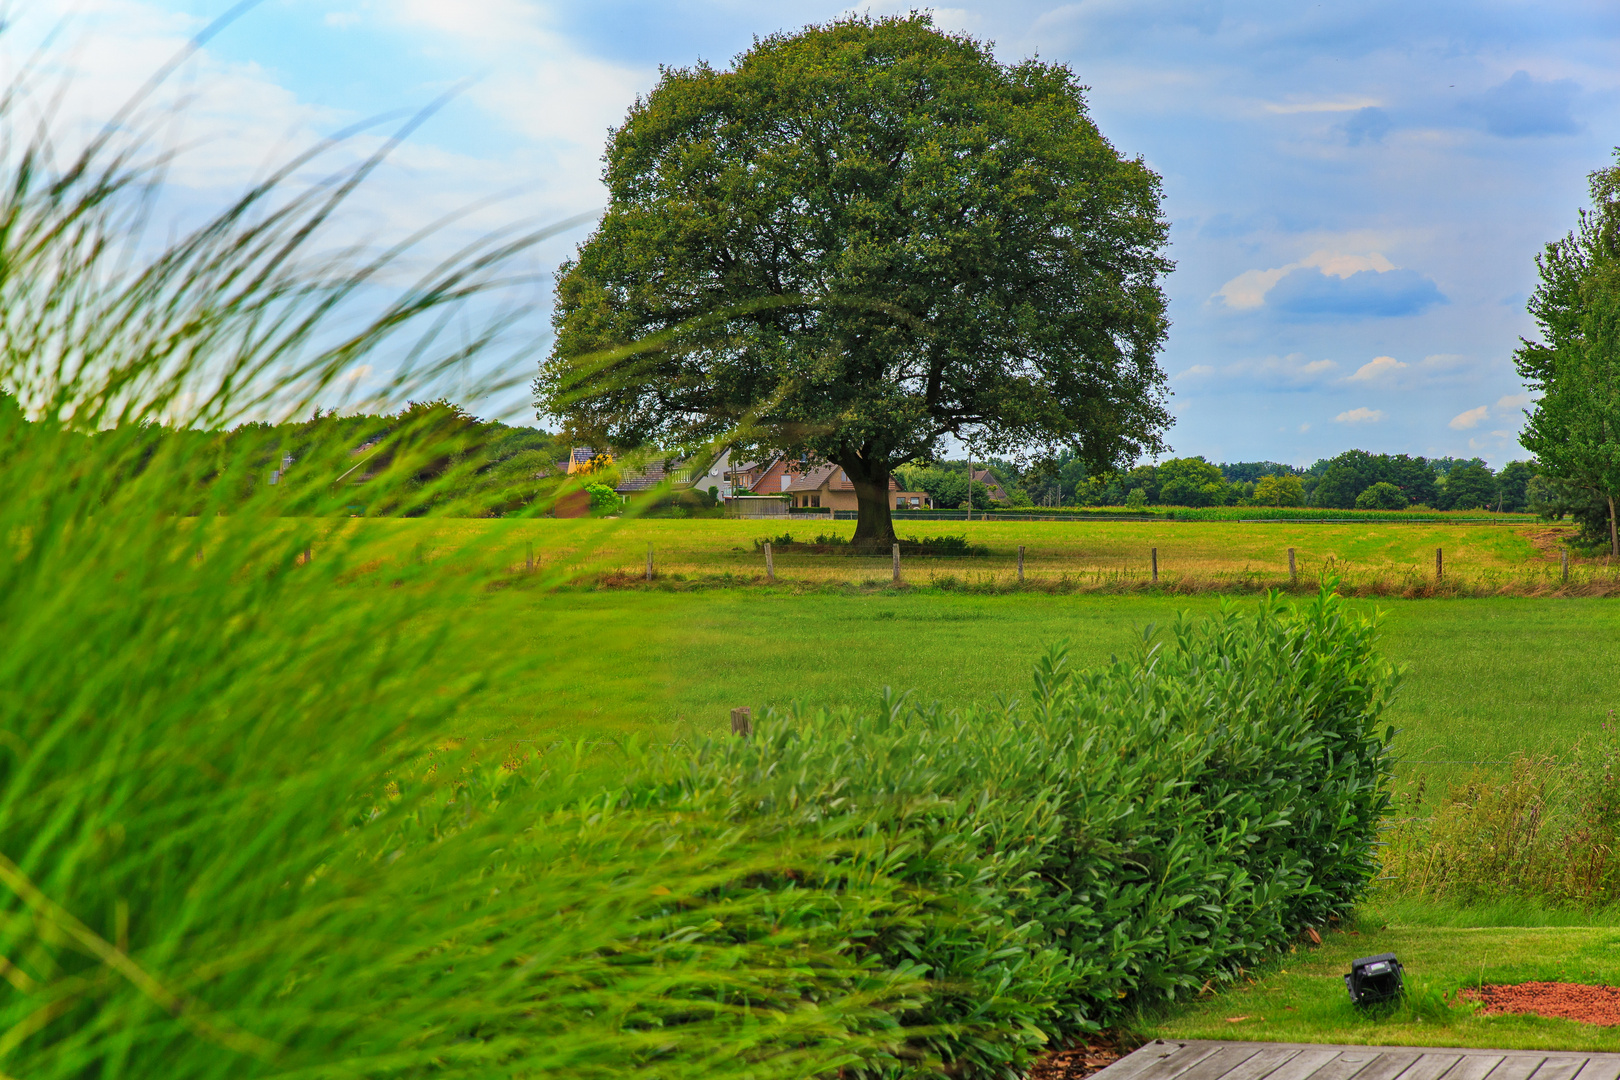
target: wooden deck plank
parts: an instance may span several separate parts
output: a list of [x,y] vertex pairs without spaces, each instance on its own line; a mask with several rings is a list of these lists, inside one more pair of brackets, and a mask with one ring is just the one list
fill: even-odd
[[1544,1051],[1534,1054],[1512,1054],[1504,1055],[1503,1061],[1489,1074],[1487,1080],[1527,1080],[1540,1066],[1547,1056]]
[[1586,1055],[1550,1054],[1533,1075],[1533,1080],[1573,1080],[1590,1058]]
[[1155,1040],[1098,1073],[1093,1080],[1620,1080],[1620,1053],[1584,1053],[1442,1047],[1374,1047],[1349,1045],[1200,1040]]
[[[1444,1075],[1443,1080],[1484,1080],[1503,1059],[1503,1055],[1495,1052],[1465,1052],[1454,1066]],[[1611,1077],[1604,1080],[1620,1080],[1620,1078]]]
[[1222,1047],[1212,1054],[1177,1075],[1176,1080],[1225,1080],[1230,1073],[1258,1054],[1264,1048],[1262,1043],[1233,1043]]
[[1317,1047],[1301,1050],[1292,1058],[1271,1074],[1266,1080],[1311,1080],[1319,1075],[1322,1069],[1342,1057],[1345,1050],[1353,1051],[1357,1048]]
[[1342,1048],[1332,1059],[1325,1062],[1310,1075],[1310,1080],[1350,1080],[1378,1058],[1381,1054],[1375,1049],[1349,1046]]
[[[1277,1047],[1261,1043],[1259,1052],[1227,1074],[1223,1080],[1272,1080],[1274,1073],[1301,1052],[1291,1048]],[[1604,1079],[1607,1080],[1620,1080],[1620,1077]]]
[[1432,1053],[1425,1053],[1404,1072],[1400,1076],[1400,1080],[1438,1080],[1462,1059],[1462,1054],[1454,1051],[1448,1052],[1443,1051]]
[[[1109,1080],[1167,1080],[1216,1051],[1225,1044],[1203,1041],[1155,1041],[1147,1044],[1096,1074],[1099,1078],[1106,1074]],[[1155,1070],[1153,1077],[1146,1075],[1151,1070]]]
[[1394,1050],[1381,1050],[1376,1059],[1356,1074],[1357,1080],[1394,1080],[1408,1069],[1424,1055],[1422,1051]]

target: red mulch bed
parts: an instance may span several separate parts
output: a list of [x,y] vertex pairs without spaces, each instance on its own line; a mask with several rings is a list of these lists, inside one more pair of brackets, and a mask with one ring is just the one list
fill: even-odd
[[1035,1063],[1028,1075],[1028,1080],[1082,1080],[1101,1070],[1129,1053],[1131,1049],[1105,1035],[1100,1035],[1088,1042],[1046,1054]]
[[1460,992],[1462,997],[1481,1003],[1485,1014],[1517,1013],[1572,1020],[1599,1026],[1620,1026],[1620,987],[1554,982],[1529,982],[1515,985],[1487,985],[1477,988],[1463,988]]

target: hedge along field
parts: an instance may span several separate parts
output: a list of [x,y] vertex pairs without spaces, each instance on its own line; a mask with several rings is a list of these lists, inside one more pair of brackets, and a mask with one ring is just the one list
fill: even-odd
[[[1570,584],[1560,582],[1559,548],[1573,531],[1570,527],[1408,523],[1058,522],[898,522],[901,537],[962,536],[989,555],[903,557],[902,575],[908,583],[996,590],[1015,587],[1018,546],[1026,547],[1026,587],[1062,591],[1122,591],[1151,586],[1151,550],[1158,549],[1160,588],[1176,591],[1251,591],[1288,585],[1288,548],[1294,548],[1300,588],[1309,593],[1328,575],[1337,576],[1346,594],[1425,595],[1435,593],[1435,548],[1444,550],[1443,595],[1606,593],[1620,589],[1620,571],[1601,559],[1573,557]],[[501,535],[496,562],[511,570],[524,566],[530,543],[541,566],[568,565],[581,585],[595,582],[634,585],[644,577],[649,546],[663,586],[757,583],[765,574],[764,557],[755,544],[788,534],[801,543],[822,535],[849,538],[854,523],[794,520],[537,520],[518,522],[430,519],[331,522],[331,529],[366,536],[387,564],[421,558],[452,559],[465,547],[489,548],[486,537]],[[774,557],[778,582],[799,587],[891,582],[890,557],[805,553],[777,546]]]

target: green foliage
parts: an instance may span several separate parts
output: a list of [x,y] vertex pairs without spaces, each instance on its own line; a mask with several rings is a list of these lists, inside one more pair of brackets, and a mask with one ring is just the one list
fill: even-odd
[[1313,472],[1320,470],[1319,479],[1311,491],[1311,505],[1325,508],[1352,509],[1362,492],[1377,483],[1390,483],[1401,491],[1410,505],[1435,505],[1437,490],[1434,472],[1426,458],[1403,455],[1374,455],[1362,450],[1350,450],[1313,467]]
[[[903,490],[926,492],[936,509],[961,508],[968,506],[969,485],[965,462],[955,469],[946,464],[925,467],[903,466],[895,470]],[[985,508],[992,506],[988,485],[975,480],[972,484],[972,499],[974,507]]]
[[1365,489],[1356,497],[1355,508],[1359,510],[1396,510],[1405,509],[1408,504],[1407,498],[1398,487],[1387,482],[1379,482]]
[[1280,507],[1298,507],[1304,505],[1305,493],[1303,481],[1298,476],[1270,474],[1261,477],[1255,483],[1251,499],[1254,505]]
[[1477,462],[1468,462],[1456,466],[1447,473],[1436,502],[1436,508],[1444,510],[1493,509],[1499,500],[1499,490],[1495,477],[1487,467]]
[[592,513],[605,514],[618,512],[622,507],[622,501],[613,487],[598,483],[587,483],[584,489],[589,496]]
[[1537,261],[1541,281],[1528,306],[1546,341],[1525,341],[1515,353],[1516,367],[1530,388],[1541,393],[1531,410],[1521,444],[1536,454],[1546,473],[1593,494],[1607,505],[1611,556],[1620,557],[1620,526],[1616,519],[1615,499],[1620,493],[1620,168],[1620,164],[1589,174],[1592,211],[1582,211],[1577,231],[1547,246]]
[[1119,155],[1088,117],[1083,89],[1068,68],[1035,60],[1001,65],[986,44],[937,30],[927,14],[887,18],[852,17],[756,41],[729,70],[668,68],[613,133],[605,156],[609,206],[598,228],[559,273],[555,347],[534,386],[542,412],[569,417],[570,431],[617,445],[686,445],[725,436],[741,443],[837,463],[857,486],[861,538],[892,538],[886,481],[903,461],[935,459],[947,435],[988,448],[1072,448],[1099,471],[1160,450],[1168,419],[1157,355],[1167,330],[1160,279],[1169,270],[1159,179],[1142,162]]
[[1531,462],[1511,461],[1505,465],[1496,477],[1500,505],[1503,512],[1522,512],[1529,508],[1528,484],[1536,475],[1535,466]]
[[845,888],[878,872],[914,890],[914,903],[877,911],[853,950],[878,970],[925,975],[928,991],[908,1014],[910,1051],[943,1062],[952,1076],[1014,1076],[1047,1041],[1093,1031],[1146,1004],[1188,998],[1288,943],[1301,927],[1349,910],[1367,882],[1388,765],[1380,717],[1394,689],[1394,673],[1373,648],[1375,629],[1326,593],[1299,610],[1272,599],[1245,613],[1229,607],[1207,620],[1178,620],[1166,645],[1143,643],[1142,654],[1087,674],[1074,671],[1060,648],[1038,663],[1030,702],[952,712],[891,697],[877,713],[793,711],[764,718],[751,739],[703,743],[675,776],[630,794],[631,805],[727,820],[793,848],[808,843],[848,843],[847,854],[809,877],[760,882],[766,888]]
[[1147,505],[1147,501],[1145,489],[1141,487],[1135,487],[1130,490],[1125,503],[1127,509],[1138,512],[1144,510]]
[[1158,501],[1163,504],[1182,506],[1223,506],[1231,499],[1231,491],[1218,466],[1208,462],[1201,456],[1190,458],[1170,459],[1157,467],[1159,485]]

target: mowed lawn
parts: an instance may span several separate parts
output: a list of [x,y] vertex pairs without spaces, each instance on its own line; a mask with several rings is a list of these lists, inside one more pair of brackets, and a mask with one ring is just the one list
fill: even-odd
[[[1077,583],[1146,580],[1155,548],[1162,578],[1230,578],[1261,586],[1287,582],[1288,550],[1293,548],[1299,574],[1311,581],[1326,573],[1433,578],[1436,548],[1443,549],[1447,575],[1548,576],[1559,569],[1555,541],[1570,530],[1538,524],[1492,525],[1387,522],[1250,524],[1219,522],[918,522],[897,523],[902,537],[957,535],[989,549],[990,555],[961,558],[907,558],[903,570],[909,581],[924,585],[946,574],[970,582],[1013,583],[1019,546],[1026,548],[1026,576],[1039,582],[1068,577]],[[540,565],[580,572],[642,574],[651,548],[657,573],[691,579],[763,576],[766,566],[755,542],[787,535],[804,542],[821,535],[851,536],[853,522],[815,520],[557,520],[507,521],[378,519],[346,523],[340,527],[363,532],[395,557],[449,557],[476,548],[489,561],[506,565],[523,564],[530,544]],[[889,559],[776,552],[776,575],[785,582],[850,583],[890,580]],[[1576,575],[1606,569],[1600,561],[1576,559]]]
[[[1026,693],[1034,660],[1051,644],[1065,640],[1075,663],[1089,666],[1132,651],[1150,626],[1165,627],[1182,612],[1208,613],[1224,601],[1217,595],[1170,597],[1131,595],[967,595],[936,592],[806,593],[724,588],[694,592],[614,591],[547,593],[509,590],[488,595],[459,611],[454,629],[490,667],[493,681],[465,718],[467,733],[544,744],[636,736],[649,743],[725,731],[730,708],[873,706],[885,686],[957,706]],[[1448,779],[1519,753],[1559,753],[1620,709],[1620,602],[1574,598],[1352,601],[1365,611],[1382,611],[1387,655],[1407,668],[1406,683],[1391,714],[1404,774]],[[1251,596],[1224,600],[1243,608],[1258,602]]]

